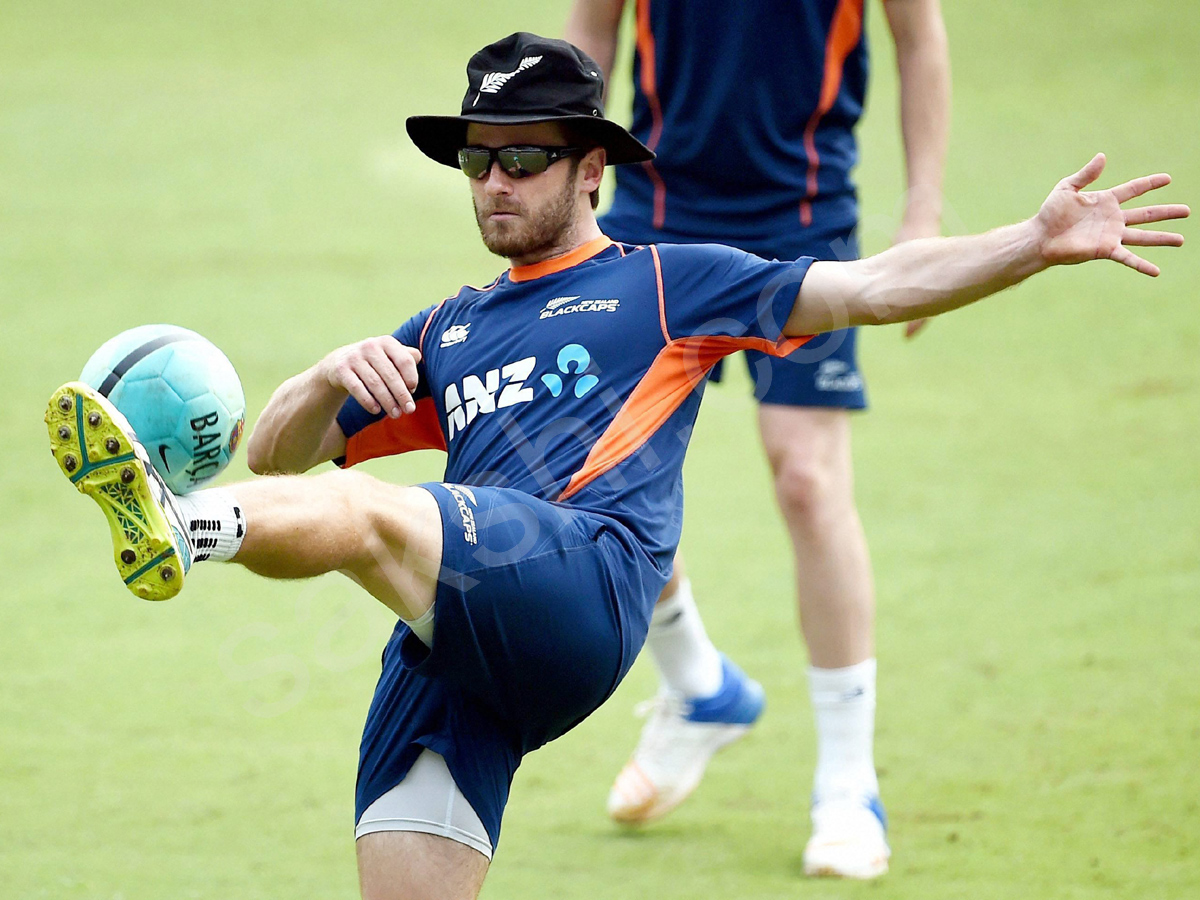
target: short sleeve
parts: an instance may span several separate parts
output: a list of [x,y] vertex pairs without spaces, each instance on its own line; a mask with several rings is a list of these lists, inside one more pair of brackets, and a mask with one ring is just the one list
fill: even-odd
[[[338,423],[347,439],[346,456],[334,462],[341,466],[350,466],[367,459],[419,449],[445,449],[445,442],[428,382],[426,366],[423,359],[417,366],[418,384],[412,395],[417,407],[414,412],[396,419],[387,418],[383,413],[370,413],[351,397],[346,400],[337,416]],[[429,307],[406,321],[392,334],[402,345],[419,348],[429,320],[441,304]]]
[[805,257],[793,262],[770,262],[740,250],[716,244],[684,245],[654,245],[662,286],[662,299],[667,329],[672,339],[706,336],[719,336],[733,339],[744,345],[738,349],[755,349],[781,356],[801,345],[807,338],[790,339],[783,336],[782,329],[791,313],[804,278],[814,259]]

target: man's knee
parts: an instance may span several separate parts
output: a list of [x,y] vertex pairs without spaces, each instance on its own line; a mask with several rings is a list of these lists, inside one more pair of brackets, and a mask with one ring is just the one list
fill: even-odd
[[366,834],[356,842],[361,893],[364,900],[474,900],[480,891],[489,866],[488,858],[475,849],[447,838],[415,832],[388,832]]
[[782,409],[773,416],[764,415],[763,435],[773,472],[775,492],[782,511],[788,522],[798,526],[819,527],[825,522],[853,508],[853,484],[848,425],[843,410]]
[[827,517],[840,501],[842,493],[838,484],[838,468],[814,456],[797,453],[786,455],[775,471],[775,490],[777,499],[786,519],[790,522],[818,524]]

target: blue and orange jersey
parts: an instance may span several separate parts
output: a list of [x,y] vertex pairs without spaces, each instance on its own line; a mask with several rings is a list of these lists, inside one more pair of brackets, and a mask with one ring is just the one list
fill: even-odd
[[682,526],[682,463],[708,373],[719,358],[745,348],[786,355],[805,341],[781,333],[812,259],[774,263],[719,245],[625,246],[600,237],[561,257],[507,271],[486,289],[468,288],[406,321],[394,334],[401,343],[421,349],[416,412],[394,419],[369,414],[351,398],[337,416],[348,441],[343,465],[414,449],[435,448],[448,452],[444,481],[454,484],[503,486],[614,518],[630,531],[663,574],[669,570]]
[[816,228],[823,234],[850,230],[857,221],[857,204],[851,170],[858,159],[854,130],[864,107],[868,70],[862,0],[637,0],[632,133],[659,154],[655,161],[618,169],[614,203],[603,224],[612,233],[646,242],[668,238],[734,241],[743,246],[767,245]]

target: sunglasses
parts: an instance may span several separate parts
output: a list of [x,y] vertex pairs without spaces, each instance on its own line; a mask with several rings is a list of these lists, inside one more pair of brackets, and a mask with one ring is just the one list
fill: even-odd
[[498,162],[502,170],[511,177],[520,179],[545,172],[550,165],[559,160],[587,150],[580,147],[520,146],[496,148],[471,146],[458,149],[457,154],[459,167],[471,179],[482,179],[489,174],[493,162]]

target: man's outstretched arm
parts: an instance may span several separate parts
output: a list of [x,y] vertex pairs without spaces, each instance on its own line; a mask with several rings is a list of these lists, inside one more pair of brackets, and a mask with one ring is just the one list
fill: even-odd
[[1075,264],[1098,259],[1110,259],[1154,277],[1160,273],[1158,267],[1136,255],[1129,246],[1182,246],[1183,237],[1174,233],[1136,229],[1132,226],[1185,218],[1191,213],[1186,205],[1173,204],[1123,210],[1123,203],[1170,183],[1170,177],[1164,174],[1142,177],[1105,191],[1083,191],[1102,174],[1106,159],[1100,153],[1079,172],[1060,181],[1033,219],[978,235],[909,241],[870,258],[851,262],[815,262],[809,270],[783,331],[787,335],[814,334],[854,325],[872,325],[906,321],[947,312],[1003,290],[1050,266]]

